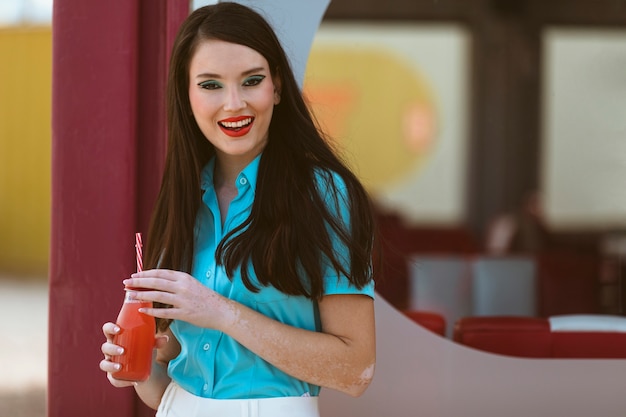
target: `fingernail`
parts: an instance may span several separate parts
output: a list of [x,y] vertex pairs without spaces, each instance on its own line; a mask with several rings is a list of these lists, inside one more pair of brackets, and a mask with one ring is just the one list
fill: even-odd
[[120,331],[120,327],[116,326],[115,326],[113,330],[114,330],[115,333],[118,333]]
[[121,368],[121,364],[117,364],[117,362],[114,366],[114,367],[116,370],[120,370]]
[[116,351],[118,355],[120,355],[124,353],[124,348],[120,347],[118,347]]

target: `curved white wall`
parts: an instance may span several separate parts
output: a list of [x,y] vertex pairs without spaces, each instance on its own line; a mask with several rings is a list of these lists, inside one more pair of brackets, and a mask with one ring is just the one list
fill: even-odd
[[329,390],[322,390],[321,413],[323,417],[521,417],[613,417],[626,415],[626,360],[525,359],[501,356],[470,349],[438,336],[412,322],[378,296],[376,302],[377,338],[377,368],[374,380],[364,395],[357,399]]

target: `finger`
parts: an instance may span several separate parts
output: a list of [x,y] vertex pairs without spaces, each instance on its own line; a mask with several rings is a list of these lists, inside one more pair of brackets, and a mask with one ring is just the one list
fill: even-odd
[[177,280],[181,275],[182,273],[178,271],[175,271],[167,269],[152,269],[150,270],[146,270],[138,272],[131,274],[131,278],[136,278],[153,277],[160,278],[173,281]]
[[155,317],[166,319],[177,319],[180,310],[174,306],[169,308],[141,308],[138,310],[142,313]]
[[126,287],[155,290],[165,292],[175,292],[176,286],[177,281],[170,280],[162,278],[154,277],[143,277],[141,278],[132,278],[124,280],[123,282]]
[[149,301],[163,303],[161,304],[175,305],[177,300],[176,294],[168,292],[160,291],[137,291],[139,292],[134,292],[129,296],[133,299],[141,301]]
[[105,336],[106,336],[108,340],[120,332],[120,328],[116,324],[111,322],[107,322],[102,326],[102,330]]
[[105,357],[110,357],[122,355],[124,352],[124,348],[120,346],[114,344],[110,342],[106,342],[101,345],[101,350]]
[[117,363],[112,362],[105,359],[102,359],[99,364],[99,368],[103,371],[109,373],[114,373],[120,370],[121,369],[121,365]]

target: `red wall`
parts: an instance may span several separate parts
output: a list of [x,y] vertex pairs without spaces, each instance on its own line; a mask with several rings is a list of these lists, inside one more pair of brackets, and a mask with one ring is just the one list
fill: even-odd
[[52,193],[50,275],[48,417],[98,416],[130,416],[151,415],[137,400],[132,389],[114,389],[98,367],[103,339],[101,325],[116,318],[123,297],[121,280],[134,270],[134,232],[146,232],[150,212],[159,184],[165,145],[164,94],[167,56],[176,28],[189,11],[189,0],[119,0],[113,1],[55,0],[53,20],[52,166]]

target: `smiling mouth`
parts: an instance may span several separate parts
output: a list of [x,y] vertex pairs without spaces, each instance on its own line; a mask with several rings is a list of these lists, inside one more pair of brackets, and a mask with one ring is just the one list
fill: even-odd
[[251,131],[254,121],[254,117],[250,116],[240,116],[238,117],[233,117],[222,120],[218,122],[218,124],[223,133],[230,137],[237,138],[245,136]]
[[218,122],[221,127],[229,130],[238,131],[250,125],[253,121],[253,117],[247,117],[235,120],[234,119],[230,120],[226,120]]

